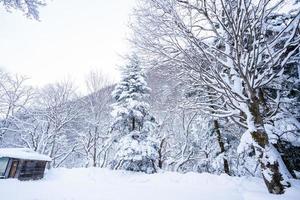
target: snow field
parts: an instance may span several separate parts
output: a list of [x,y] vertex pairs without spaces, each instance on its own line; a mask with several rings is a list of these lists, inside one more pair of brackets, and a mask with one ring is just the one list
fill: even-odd
[[0,180],[0,199],[3,200],[299,200],[300,194],[300,181],[292,181],[293,187],[287,190],[284,195],[273,195],[268,193],[262,179],[250,177],[230,177],[223,174],[221,176],[205,173],[200,174],[194,173],[181,174],[173,172],[162,172],[150,175],[141,173],[136,173],[125,171],[112,171],[107,169],[95,168],[75,168],[71,169],[59,168],[47,171],[45,179],[37,181],[20,181],[13,179]]

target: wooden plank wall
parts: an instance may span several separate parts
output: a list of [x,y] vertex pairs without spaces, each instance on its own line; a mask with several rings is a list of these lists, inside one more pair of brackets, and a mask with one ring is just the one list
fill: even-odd
[[19,168],[20,168],[20,170],[18,174],[18,179],[21,180],[35,180],[40,179],[44,177],[44,173],[47,161],[39,161],[23,160],[23,161]]

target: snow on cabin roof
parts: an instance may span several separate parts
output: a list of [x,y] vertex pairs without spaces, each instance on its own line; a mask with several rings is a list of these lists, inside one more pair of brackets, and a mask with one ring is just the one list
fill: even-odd
[[0,158],[3,157],[7,157],[20,159],[29,160],[35,160],[50,161],[52,160],[49,156],[38,153],[28,148],[0,148]]

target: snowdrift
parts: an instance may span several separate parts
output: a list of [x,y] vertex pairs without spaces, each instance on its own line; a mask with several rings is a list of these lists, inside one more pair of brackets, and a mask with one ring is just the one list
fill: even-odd
[[205,173],[200,174],[196,173],[179,174],[174,172],[163,172],[156,174],[149,175],[141,173],[135,173],[124,171],[112,171],[107,169],[93,168],[77,168],[71,169],[60,168],[47,171],[44,179],[37,181],[20,181],[13,179],[0,180],[0,199],[3,200],[298,200],[300,197],[300,181],[292,181],[293,187],[287,190],[284,195],[273,195],[268,193],[262,179],[250,177],[251,178],[243,177],[230,177],[224,174],[219,176]]

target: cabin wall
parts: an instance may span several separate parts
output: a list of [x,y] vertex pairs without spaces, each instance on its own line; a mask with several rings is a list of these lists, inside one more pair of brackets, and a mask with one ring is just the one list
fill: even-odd
[[20,166],[17,176],[19,180],[35,180],[40,179],[44,177],[44,173],[47,161],[36,161],[26,160],[22,160],[22,164]]
[[[44,172],[46,167],[47,161],[28,160],[24,160],[12,158],[9,158],[9,159],[5,173],[4,178],[17,178],[20,180],[35,180],[42,179],[44,176]],[[13,162],[18,162],[17,168],[16,169],[15,174],[12,175],[11,172],[13,164]]]
[[15,178],[19,178],[21,171],[23,167],[23,165],[25,161],[23,160],[17,160],[19,161],[18,166],[16,173]]

